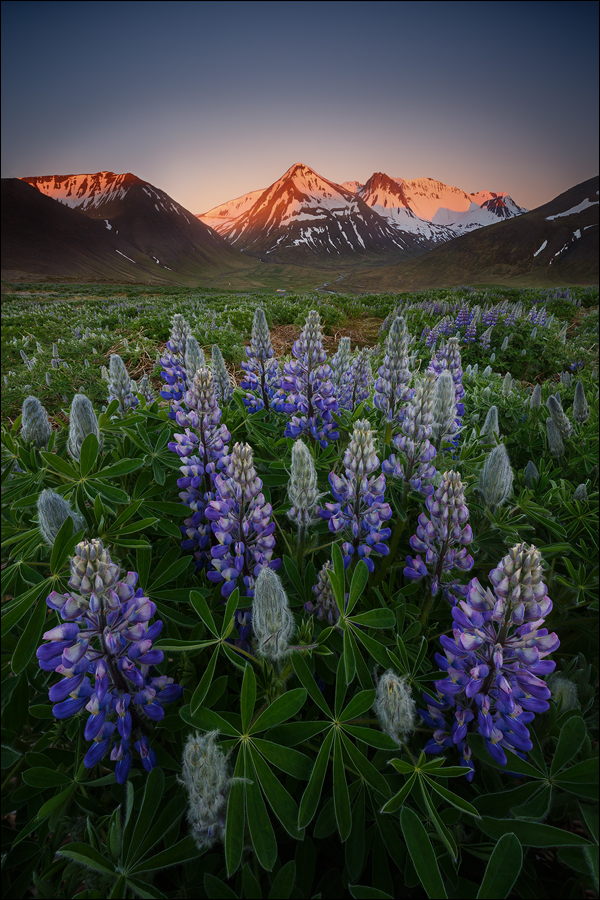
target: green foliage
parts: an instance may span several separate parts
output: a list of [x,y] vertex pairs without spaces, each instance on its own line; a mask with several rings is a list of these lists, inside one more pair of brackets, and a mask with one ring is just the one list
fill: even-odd
[[[598,889],[597,739],[598,481],[597,336],[592,329],[597,292],[572,289],[582,306],[537,290],[439,291],[410,296],[232,295],[165,288],[15,285],[4,303],[2,470],[2,638],[3,884],[5,895],[53,897],[509,897],[579,896]],[[465,417],[458,447],[443,447],[435,467],[461,471],[474,536],[472,572],[483,583],[510,546],[521,540],[540,549],[553,610],[547,626],[561,637],[550,709],[531,724],[533,750],[502,767],[490,757],[480,736],[469,735],[476,771],[470,784],[453,749],[438,757],[423,754],[432,730],[421,724],[400,744],[381,730],[373,708],[378,677],[389,668],[408,681],[417,704],[439,678],[434,655],[452,626],[449,604],[424,584],[405,581],[402,568],[424,499],[389,479],[385,495],[393,510],[391,551],[370,574],[363,560],[344,569],[339,537],[320,519],[311,528],[299,553],[287,495],[292,441],[283,437],[285,417],[260,413],[247,417],[239,389],[222,417],[235,441],[248,441],[277,525],[275,553],[296,625],[297,642],[277,669],[238,641],[235,613],[253,602],[235,589],[226,602],[181,546],[180,525],[191,513],[178,497],[179,458],[167,448],[176,430],[163,401],[141,405],[118,419],[110,407],[99,415],[100,440],[88,435],[77,462],[67,452],[69,404],[82,387],[99,413],[107,392],[99,371],[113,351],[122,354],[134,379],[144,370],[160,385],[155,359],[167,340],[169,316],[182,311],[205,348],[218,341],[227,361],[239,363],[256,307],[264,304],[270,326],[302,324],[310,308],[319,308],[326,332],[367,316],[382,321],[400,301],[495,303],[502,300],[543,303],[558,317],[548,334],[533,339],[526,323],[501,352],[507,331],[499,327],[486,358],[480,347],[463,345],[463,365],[479,363],[479,372],[465,376]],[[90,771],[84,767],[86,710],[61,722],[53,717],[47,691],[57,676],[41,671],[34,656],[43,632],[62,621],[44,602],[50,592],[68,590],[70,555],[83,535],[101,539],[124,571],[136,571],[165,626],[157,643],[166,656],[157,669],[185,687],[183,700],[152,728],[158,766],[148,774],[135,761],[126,785],[117,785],[109,756]],[[199,850],[189,833],[186,790],[180,780],[183,745],[193,731],[214,731],[234,777],[227,800],[224,842]],[[515,475],[511,497],[492,512],[477,488],[484,460],[494,446],[479,434],[490,405],[498,407],[499,427]],[[328,474],[339,471],[355,418],[369,416],[381,458],[391,453],[378,410],[365,408],[337,414],[341,436],[334,446],[313,449],[319,491],[330,501]],[[546,399],[557,391],[569,419],[577,377],[581,377],[591,412],[586,424],[575,424],[561,458],[551,456],[545,435]],[[36,503],[45,488],[59,493],[86,522],[76,535],[69,517],[50,548],[40,533]],[[52,416],[53,433],[46,451],[22,442],[18,417],[23,398],[38,395]],[[321,567],[326,560],[339,617],[335,629],[304,611]],[[414,308],[405,315],[423,369],[429,360],[418,337],[441,316]],[[585,363],[568,385],[557,376],[578,360]],[[542,406],[530,408],[531,383],[542,384]],[[53,341],[69,369],[50,367]],[[539,477],[525,485],[527,461],[534,460]],[[573,319],[564,344],[556,339],[566,319]],[[491,376],[482,374],[491,351],[497,352]],[[515,379],[509,394],[502,384],[508,369]],[[584,482],[588,500],[572,498]],[[21,360],[20,348],[35,362],[30,369]]]

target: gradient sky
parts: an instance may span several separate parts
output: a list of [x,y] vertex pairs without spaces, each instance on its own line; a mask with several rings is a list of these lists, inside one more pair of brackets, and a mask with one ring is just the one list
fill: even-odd
[[507,191],[518,204],[532,209],[598,172],[598,8],[597,2],[389,2],[21,2],[2,2],[2,177],[128,170],[159,187],[196,214],[249,191],[267,187],[295,162],[302,161],[331,181],[366,180],[375,170],[403,178],[431,177],[469,191]]

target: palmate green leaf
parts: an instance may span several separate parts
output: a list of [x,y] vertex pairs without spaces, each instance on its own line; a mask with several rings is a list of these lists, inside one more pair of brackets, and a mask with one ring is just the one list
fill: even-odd
[[[297,722],[281,725],[269,730],[267,734],[268,739],[274,743],[281,744],[287,747],[293,747],[306,741],[310,740],[331,726],[331,722],[323,721],[319,721],[313,722],[309,721],[307,722]],[[350,726],[347,726],[347,730],[350,730]]]
[[251,662],[247,662],[245,670],[241,690],[240,705],[242,724],[242,731],[246,733],[250,725],[254,709],[256,698],[256,680]]
[[348,889],[352,897],[356,900],[393,900],[393,896],[381,890],[370,886],[360,885],[348,885]]
[[375,767],[346,736],[342,731],[341,733],[341,739],[343,743],[344,749],[350,759],[352,766],[356,768],[363,779],[377,791],[378,791],[385,797],[389,797],[390,793],[390,788],[384,777]]
[[519,757],[509,751],[507,754],[507,765],[503,766],[493,760],[487,751],[483,737],[476,734],[469,734],[469,745],[476,757],[490,766],[502,772],[513,772],[519,775],[527,776],[538,779],[546,779],[546,773],[541,771]]
[[154,871],[176,865],[183,865],[188,862],[192,862],[198,859],[198,849],[194,840],[191,836],[187,836],[171,847],[148,858],[137,864],[131,871],[131,875],[141,874],[145,872]]
[[67,461],[56,455],[56,454],[41,450],[40,455],[46,465],[55,471],[73,481],[79,480],[78,474],[72,465]]
[[360,641],[374,659],[381,665],[386,668],[389,668],[389,661],[386,649],[381,643],[369,635],[365,632],[356,630],[353,635]]
[[154,575],[154,579],[151,584],[147,587],[147,592],[151,594],[164,584],[173,581],[188,569],[192,561],[192,557],[188,556],[177,560],[173,563],[164,571],[157,570]]
[[284,554],[283,561],[284,569],[289,580],[293,586],[299,598],[303,597],[304,593],[302,581],[296,563],[288,556]]
[[478,826],[485,834],[494,839],[499,839],[503,834],[514,833],[520,842],[522,846],[536,847],[540,848],[570,846],[582,846],[592,844],[589,840],[581,835],[545,824],[513,819],[497,819],[483,816],[478,822]]
[[90,473],[97,460],[99,449],[99,444],[97,436],[91,432],[85,438],[81,446],[79,465],[81,475],[84,479]]
[[300,805],[298,823],[300,828],[306,827],[312,820],[315,814],[321,795],[334,734],[331,727],[322,744],[316,759],[311,777],[303,795]]
[[211,612],[208,607],[205,597],[198,591],[190,591],[190,602],[200,618],[215,637],[218,638],[219,634]]
[[[41,637],[45,622],[48,608],[45,602],[40,598],[37,602],[32,614],[20,637],[12,657],[11,666],[14,673],[19,674],[25,669],[40,643]],[[66,521],[71,522],[70,517]]]
[[244,897],[248,900],[262,900],[262,894],[259,882],[257,880],[251,870],[247,862],[242,869],[242,886]]
[[115,478],[130,474],[142,467],[143,463],[142,459],[123,459],[116,463],[101,469],[97,476],[98,480],[108,478]]
[[58,787],[63,787],[72,783],[72,778],[65,774],[56,770],[40,767],[33,767],[23,773],[22,777],[24,782],[30,786],[43,788]]
[[345,629],[343,633],[343,657],[345,672],[345,679],[347,684],[350,685],[353,681],[356,669],[356,666],[354,650],[354,642],[351,634],[348,629]]
[[356,797],[352,810],[352,826],[350,834],[346,842],[345,849],[345,860],[349,875],[351,880],[358,878],[362,870],[364,864],[365,844],[365,786],[361,784],[357,793]]
[[397,794],[396,794],[382,807],[381,812],[385,814],[390,813],[395,813],[403,806],[414,787],[418,777],[416,772],[413,773],[406,782]]
[[231,594],[228,599],[226,605],[223,623],[221,631],[221,639],[225,640],[229,635],[233,629],[234,623],[234,613],[239,602],[239,590],[237,587]]
[[366,744],[380,750],[389,751],[395,751],[398,747],[397,743],[388,735],[371,727],[352,725],[344,723],[344,731]]
[[350,587],[349,596],[346,614],[349,615],[363,593],[368,580],[369,572],[365,561],[361,559],[358,562],[354,570]]
[[161,768],[155,767],[148,774],[141,806],[132,834],[127,846],[126,863],[135,861],[138,848],[142,842],[152,822],[154,816],[161,802],[164,789],[164,774]]
[[125,491],[99,479],[92,481],[94,482],[85,483],[84,487],[91,500],[99,493],[108,500],[119,504],[123,504],[129,502],[129,496]]
[[366,690],[360,692],[355,696],[351,700],[339,716],[339,720],[343,722],[355,718],[359,717],[373,706],[376,694],[375,690]]
[[477,900],[495,900],[508,897],[520,873],[523,860],[523,854],[521,845],[514,832],[508,832],[499,839],[494,848],[487,865],[485,873],[477,894]]
[[273,829],[258,782],[258,778],[252,762],[251,754],[244,749],[245,763],[246,793],[246,810],[250,835],[255,854],[259,863],[264,870],[271,871],[277,858],[277,843]]
[[449,790],[436,782],[424,773],[423,778],[436,793],[448,802],[463,812],[478,818],[480,815],[477,809],[470,803]]
[[401,826],[407,848],[419,879],[428,896],[432,900],[445,900],[447,893],[440,873],[436,856],[427,833],[418,816],[410,807],[403,806],[400,816]]
[[339,731],[335,730],[334,735],[333,764],[333,787],[334,809],[339,834],[342,842],[346,841],[350,833],[352,820],[348,786],[346,780],[341,741]]
[[269,900],[288,900],[293,889],[296,875],[296,864],[294,860],[291,860],[279,870],[273,881],[269,895]]
[[219,647],[217,646],[214,651],[210,661],[204,672],[202,677],[192,696],[190,703],[190,709],[192,716],[199,710],[207,694],[212,682],[219,653]]
[[179,710],[179,714],[183,721],[196,728],[207,731],[218,730],[224,734],[233,737],[241,737],[241,732],[220,715],[212,710],[202,707],[192,714],[189,706],[185,706]]
[[52,589],[53,579],[46,579],[35,585],[18,597],[2,616],[1,620],[3,633],[6,634],[23,618],[39,597],[48,593]]
[[523,804],[513,806],[511,809],[512,814],[519,818],[536,819],[544,819],[548,813],[552,796],[552,787],[548,784],[542,787],[532,798]]
[[298,828],[298,807],[296,802],[282,784],[280,780],[271,770],[254,747],[250,744],[250,752],[254,768],[265,796],[274,813],[288,833],[297,840],[302,840],[305,831]]
[[204,888],[209,900],[238,900],[238,895],[220,879],[207,872],[204,875]]
[[281,724],[293,716],[301,709],[305,702],[307,693],[304,688],[297,688],[289,691],[277,698],[256,720],[249,730],[251,735]]
[[353,616],[348,620],[354,624],[380,629],[392,628],[396,624],[394,612],[390,609],[373,609]]
[[100,853],[88,844],[78,842],[74,842],[62,847],[56,851],[58,855],[79,863],[87,868],[91,868],[94,871],[113,877],[117,877],[113,864]]
[[345,573],[342,554],[338,544],[332,544],[332,555],[333,569],[328,569],[327,574],[330,580],[338,608],[341,615],[344,615],[345,595]]
[[585,724],[583,720],[580,716],[574,716],[568,719],[561,730],[558,743],[552,763],[550,772],[552,776],[556,775],[562,769],[576,756],[584,742],[587,733]]
[[246,785],[243,780],[244,776],[244,750],[238,753],[234,774],[234,780],[228,798],[225,834],[225,857],[228,877],[232,876],[240,865],[244,844],[245,820],[245,791]]
[[318,707],[324,712],[326,716],[332,717],[332,713],[328,704],[318,687],[304,659],[299,652],[295,652],[292,656],[292,662],[294,670],[300,681]]
[[142,900],[166,900],[167,895],[163,893],[157,888],[139,879],[130,876],[126,878],[126,883],[131,889],[134,896],[142,898]]
[[68,557],[70,556],[77,542],[83,536],[83,531],[79,532],[77,536],[73,536],[73,522],[72,517],[68,516],[57,533],[52,549],[50,564],[50,571],[55,575],[59,573]]
[[440,815],[433,802],[431,797],[428,792],[422,779],[420,779],[419,783],[422,799],[428,814],[429,819],[432,823],[439,837],[446,848],[453,862],[456,863],[458,853],[458,849],[453,835],[449,829],[442,820]]
[[312,772],[313,765],[312,761],[303,753],[292,748],[258,738],[253,737],[252,742],[253,746],[259,751],[261,755],[278,768],[296,778],[303,780],[308,780]]

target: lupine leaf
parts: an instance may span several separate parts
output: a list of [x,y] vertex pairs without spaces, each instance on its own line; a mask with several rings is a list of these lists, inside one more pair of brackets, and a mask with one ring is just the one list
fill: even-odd
[[297,840],[302,840],[304,832],[298,826],[298,807],[296,802],[282,784],[280,780],[271,770],[254,748],[251,748],[251,755],[255,770],[266,798],[273,811],[281,823],[291,836]]
[[271,871],[277,857],[277,843],[271,822],[258,783],[258,777],[255,771],[250,754],[246,754],[245,777],[250,780],[246,785],[246,806],[249,829],[253,847],[258,861],[264,870]]
[[402,788],[382,807],[381,812],[384,813],[393,813],[402,807],[412,790],[418,777],[415,771],[408,779]]
[[73,860],[88,868],[106,875],[117,878],[113,864],[87,843],[75,842],[67,845],[57,850],[57,855]]
[[545,824],[512,819],[508,820],[498,819],[483,816],[478,822],[478,826],[485,834],[494,839],[498,839],[505,834],[513,832],[523,846],[527,846],[543,848],[548,847],[577,846],[590,845],[590,841],[581,835]]
[[359,772],[364,780],[376,790],[380,792],[384,797],[389,797],[390,793],[390,788],[384,777],[375,767],[341,731],[341,736],[344,748],[350,759],[353,765]]
[[266,759],[278,768],[297,778],[304,780],[308,780],[312,771],[312,761],[304,754],[290,747],[285,747],[273,742],[254,737],[253,736],[252,743]]
[[218,638],[219,634],[211,612],[208,607],[206,600],[202,594],[198,591],[190,591],[190,601],[200,618],[205,624],[214,636]]
[[561,730],[557,747],[552,761],[550,773],[552,777],[555,775],[569,763],[578,753],[585,739],[587,733],[585,724],[583,720],[580,716],[575,716],[568,719]]
[[238,895],[220,879],[207,872],[204,875],[204,888],[209,900],[238,900]]
[[240,706],[242,721],[242,730],[245,734],[249,728],[252,717],[256,698],[256,680],[251,662],[247,662],[242,683],[240,702]]
[[343,760],[341,741],[339,733],[336,730],[335,735],[333,755],[333,785],[334,807],[337,825],[341,841],[345,842],[349,835],[351,830],[352,820],[349,796]]
[[332,717],[332,713],[327,702],[318,687],[306,663],[300,653],[296,652],[292,656],[292,662],[295,672],[301,683],[310,695],[311,698],[328,717]]
[[269,896],[269,900],[287,900],[290,896],[294,885],[296,874],[296,864],[294,860],[289,860],[279,871],[273,880]]
[[89,473],[96,462],[98,456],[99,446],[98,439],[94,433],[90,433],[85,438],[81,446],[79,463],[80,467],[81,476],[85,478]]
[[339,721],[345,721],[359,717],[372,707],[376,694],[375,690],[367,690],[357,693],[339,715]]
[[328,761],[334,734],[332,727],[325,738],[315,761],[312,774],[304,793],[300,804],[298,824],[301,829],[305,827],[312,821],[320,799]]
[[213,678],[217,660],[219,655],[219,647],[216,647],[209,663],[205,670],[199,683],[194,692],[190,701],[190,711],[193,716],[198,711],[202,704],[210,687]]
[[[30,618],[21,635],[12,656],[12,669],[15,674],[21,673],[27,666],[31,658],[40,644],[41,636],[45,625],[48,608],[45,602],[40,598],[38,600]],[[67,522],[72,522],[69,516]]]
[[148,774],[141,806],[130,841],[128,843],[126,861],[129,862],[135,860],[138,848],[146,834],[162,799],[164,788],[164,774],[161,768],[155,767]]
[[303,688],[296,688],[289,691],[277,698],[256,720],[248,732],[251,734],[257,733],[281,724],[294,715],[301,709],[305,702],[306,698],[306,690]]
[[424,775],[424,780],[430,785],[432,789],[448,802],[462,811],[478,818],[480,814],[476,808],[470,803],[436,782],[431,777]]
[[[245,781],[233,781],[228,799],[225,834],[225,855],[228,877],[232,876],[239,867],[243,852],[245,824]],[[244,759],[245,751],[243,747],[238,755],[233,777],[240,779],[244,777]]]
[[346,614],[349,615],[361,596],[368,580],[369,572],[365,561],[361,559],[358,562],[353,573],[349,592],[349,596]]
[[191,836],[186,836],[182,840],[165,850],[151,856],[147,859],[137,864],[130,873],[133,875],[140,874],[144,872],[154,871],[176,865],[183,865],[188,862],[192,862],[196,860],[198,856],[198,849],[194,840]]
[[487,865],[477,896],[477,900],[495,900],[508,897],[520,873],[523,860],[523,854],[521,845],[514,832],[508,832],[501,836],[494,848]]
[[403,806],[400,817],[401,825],[407,848],[419,879],[428,896],[432,900],[445,900],[447,895],[439,869],[436,857],[428,835],[418,816],[410,807]]

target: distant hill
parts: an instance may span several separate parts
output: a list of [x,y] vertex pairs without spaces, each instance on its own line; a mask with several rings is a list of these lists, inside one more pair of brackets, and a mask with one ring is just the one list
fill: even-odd
[[355,269],[353,275],[336,286],[338,290],[414,290],[471,283],[512,283],[519,285],[597,284],[599,280],[598,222],[599,218],[599,180],[597,176],[572,188],[537,209],[454,239],[416,258],[391,265],[383,265],[365,270]]

